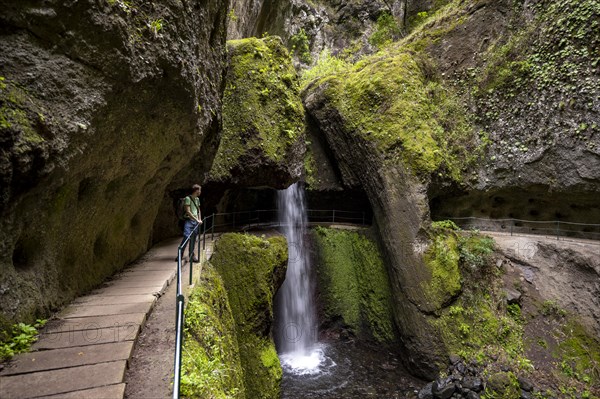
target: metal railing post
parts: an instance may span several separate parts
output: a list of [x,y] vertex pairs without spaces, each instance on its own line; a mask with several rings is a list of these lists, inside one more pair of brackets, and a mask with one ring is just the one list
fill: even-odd
[[510,229],[510,235],[513,236],[513,232],[514,220],[511,220]]
[[211,241],[214,241],[214,236],[215,220],[215,215],[213,212],[212,217],[211,234]]
[[177,272],[177,288],[179,294],[181,291],[181,277],[182,249],[180,244],[180,248],[179,246],[178,251]]
[[556,230],[557,240],[559,240],[560,234],[560,221],[557,221],[557,226]]
[[183,331],[184,311],[184,297],[182,294],[178,294],[176,301],[176,344],[174,360],[174,374],[173,395],[173,399],[179,399],[180,393],[181,368],[182,360],[182,342],[183,338],[182,335]]
[[332,224],[333,223],[335,223],[335,210],[333,210]]

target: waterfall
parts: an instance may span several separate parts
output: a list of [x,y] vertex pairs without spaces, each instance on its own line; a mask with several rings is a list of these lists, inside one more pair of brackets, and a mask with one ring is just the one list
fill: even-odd
[[300,184],[296,183],[286,189],[278,191],[278,214],[280,225],[284,227],[284,231],[288,244],[288,266],[285,280],[278,293],[277,302],[276,339],[282,365],[296,371],[305,371],[315,369],[319,365],[321,356],[317,343],[317,334],[316,313],[314,305],[314,284],[311,277],[311,267],[307,249],[305,243],[305,237],[307,225],[306,204],[304,191]]

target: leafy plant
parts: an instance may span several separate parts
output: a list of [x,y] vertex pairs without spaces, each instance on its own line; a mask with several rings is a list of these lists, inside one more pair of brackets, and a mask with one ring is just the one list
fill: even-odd
[[301,87],[305,87],[314,80],[318,79],[322,79],[328,76],[335,75],[347,71],[351,64],[342,59],[335,56],[326,48],[320,55],[316,65],[304,72],[301,77]]
[[375,30],[368,40],[370,44],[381,49],[399,38],[400,38],[402,31],[400,26],[394,17],[394,16],[389,13],[384,13],[379,16],[377,21]]
[[310,52],[309,42],[308,37],[304,29],[302,28],[295,34],[290,38],[290,42],[292,51],[296,54],[303,63],[309,64],[312,62],[312,58]]
[[543,302],[540,312],[545,316],[549,316],[551,315],[559,317],[563,317],[566,315],[566,311],[559,306],[555,301],[549,300],[547,300]]
[[20,353],[27,352],[32,344],[37,340],[38,329],[44,326],[47,320],[38,319],[33,326],[23,323],[14,324],[10,333],[5,333],[5,338],[1,344],[0,342],[0,360],[7,360],[11,358],[16,354]]
[[159,18],[151,21],[148,23],[148,27],[155,37],[157,37],[159,32],[163,29],[164,25],[164,20]]

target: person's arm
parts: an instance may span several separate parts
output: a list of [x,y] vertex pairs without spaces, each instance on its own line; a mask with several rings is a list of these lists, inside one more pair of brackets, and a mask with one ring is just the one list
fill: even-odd
[[198,223],[202,224],[201,209],[199,203],[200,205],[200,203],[199,199],[197,203],[198,206],[197,211],[198,209]]

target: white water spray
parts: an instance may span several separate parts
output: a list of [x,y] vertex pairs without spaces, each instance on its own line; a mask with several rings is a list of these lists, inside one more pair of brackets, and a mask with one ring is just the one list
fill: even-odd
[[307,225],[306,202],[303,188],[297,183],[284,190],[278,191],[279,222],[284,228],[285,235],[288,242],[288,266],[285,280],[278,294],[278,311],[277,330],[278,348],[282,365],[296,374],[308,374],[319,372],[319,367],[323,360],[323,350],[317,343],[317,328],[315,310],[313,302],[314,292],[314,286],[311,276],[311,265],[304,239]]

